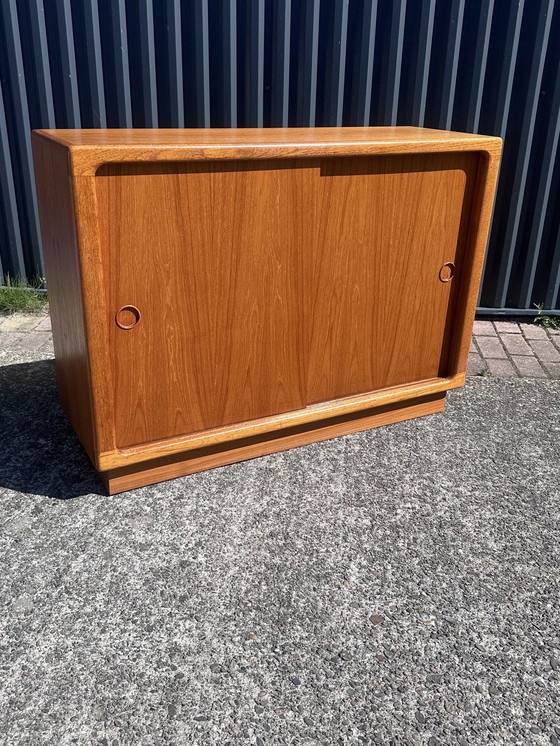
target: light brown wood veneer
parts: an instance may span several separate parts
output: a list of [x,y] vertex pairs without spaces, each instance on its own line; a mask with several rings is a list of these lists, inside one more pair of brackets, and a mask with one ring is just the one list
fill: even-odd
[[501,149],[499,138],[399,127],[244,130],[43,130],[34,132],[33,145],[61,403],[110,493],[443,409],[445,392],[463,382]]

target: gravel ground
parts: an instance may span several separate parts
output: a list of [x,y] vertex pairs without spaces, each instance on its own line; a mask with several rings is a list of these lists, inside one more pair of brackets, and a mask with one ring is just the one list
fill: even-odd
[[560,743],[560,418],[558,410],[560,380],[472,378],[465,389],[451,394],[446,413],[258,459],[112,497],[105,496],[56,404],[53,363],[21,350],[4,358],[0,373],[0,494],[2,501],[0,557],[0,742],[12,746],[103,744],[107,746],[291,744],[551,744]]

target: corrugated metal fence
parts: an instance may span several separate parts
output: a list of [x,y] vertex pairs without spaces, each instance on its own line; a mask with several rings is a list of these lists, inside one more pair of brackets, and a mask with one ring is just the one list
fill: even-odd
[[531,309],[537,304],[560,310],[560,170],[558,142],[560,133],[560,0],[235,0],[0,0],[0,250],[1,272],[29,277],[43,274],[29,135],[34,127],[173,127],[316,126],[412,124],[500,135],[506,142],[480,306],[486,309]]

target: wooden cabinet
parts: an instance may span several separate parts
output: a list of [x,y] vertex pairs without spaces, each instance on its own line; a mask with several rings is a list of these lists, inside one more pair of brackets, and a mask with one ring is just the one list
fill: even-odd
[[406,127],[214,130],[43,130],[34,132],[33,146],[61,404],[110,493],[307,443],[442,410],[446,391],[463,383],[502,142],[497,138]]

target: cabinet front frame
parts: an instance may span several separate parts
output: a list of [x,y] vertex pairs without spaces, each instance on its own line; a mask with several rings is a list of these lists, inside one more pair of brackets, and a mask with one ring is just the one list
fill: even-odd
[[[335,416],[349,414],[447,391],[464,385],[467,360],[499,165],[500,146],[497,139],[494,147],[488,144],[469,143],[459,147],[450,147],[445,143],[420,147],[417,143],[400,143],[399,147],[385,148],[380,152],[364,147],[360,153],[353,148],[352,155],[376,155],[405,152],[410,154],[439,152],[476,151],[479,155],[471,207],[471,217],[463,251],[463,265],[455,307],[452,313],[447,377],[430,379],[319,404],[303,409],[123,449],[117,448],[113,416],[114,406],[108,326],[111,318],[111,309],[107,307],[104,287],[102,247],[99,229],[96,178],[97,169],[104,164],[157,160],[152,152],[149,158],[125,148],[108,152],[102,151],[93,160],[89,150],[85,152],[70,148],[70,163],[72,178],[77,238],[84,304],[84,317],[90,368],[96,469],[105,471],[222,443],[226,443],[258,435],[277,432],[302,424],[322,421]],[[210,150],[205,154],[185,152],[183,147],[174,151],[165,151],[165,160],[181,161],[192,160],[206,161],[215,159]],[[271,158],[270,149],[262,153],[252,151],[236,152],[228,150],[227,160]],[[348,155],[341,146],[339,152],[329,152],[328,157]],[[303,148],[300,154],[289,153],[291,158],[310,156]]]

